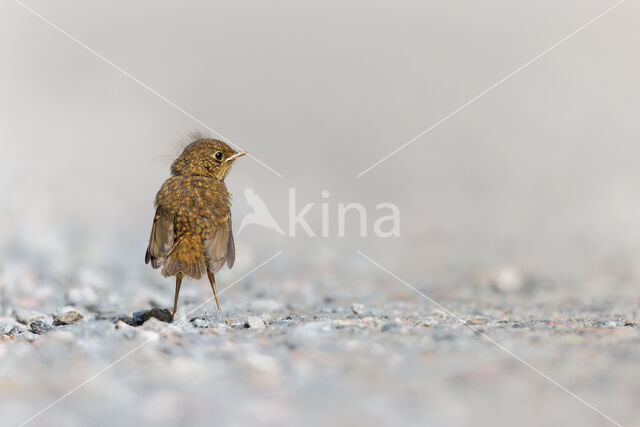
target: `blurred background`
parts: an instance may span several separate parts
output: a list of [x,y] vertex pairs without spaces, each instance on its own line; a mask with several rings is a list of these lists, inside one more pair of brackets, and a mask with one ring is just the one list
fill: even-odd
[[[277,171],[281,178],[248,157],[238,161],[226,182],[234,196],[233,215],[236,228],[251,209],[243,194],[249,186],[263,199],[282,228],[288,228],[288,188],[296,188],[298,206],[316,203],[307,219],[317,233],[321,228],[320,202],[330,204],[331,237],[287,237],[257,226],[248,226],[236,240],[237,264],[233,271],[220,273],[227,283],[282,249],[283,253],[254,285],[307,301],[328,290],[344,296],[367,295],[374,303],[386,297],[372,295],[370,283],[384,275],[356,254],[358,249],[415,285],[468,293],[488,282],[507,290],[541,282],[538,295],[591,300],[637,298],[640,269],[640,122],[637,118],[640,96],[639,3],[627,1],[403,150],[357,179],[359,173],[614,4],[614,1],[429,1],[221,2],[119,1],[99,2],[31,0],[28,5],[68,33]],[[154,284],[153,295],[168,306],[174,285],[142,263],[153,215],[153,197],[169,174],[169,165],[189,141],[189,132],[216,135],[17,4],[5,0],[0,5],[0,255],[5,303],[36,295],[40,302],[90,282],[119,295],[129,295],[141,281]],[[350,217],[346,238],[336,238],[337,203],[360,202],[368,209],[370,231],[380,202],[395,203],[402,214],[399,238],[358,237],[358,223]],[[209,295],[205,285],[185,289],[186,295]],[[123,311],[139,309],[139,300],[117,302]],[[52,290],[37,293],[44,282]],[[383,290],[402,285],[386,283]]]
[[[329,190],[332,216],[339,202],[358,201],[371,208],[383,201],[397,203],[402,214],[400,239],[358,239],[356,225],[347,227],[349,239],[291,239],[251,226],[239,239],[238,250],[270,254],[275,246],[286,250],[288,269],[323,254],[345,263],[353,262],[354,248],[366,250],[411,275],[442,277],[479,266],[510,263],[563,278],[563,286],[594,276],[594,269],[619,269],[637,275],[640,236],[639,121],[635,119],[639,96],[636,18],[640,7],[631,1],[601,19],[361,178],[357,174],[613,4],[600,1],[563,2],[541,1],[525,5],[503,0],[486,3],[449,1],[407,2],[392,6],[385,2],[325,2],[317,4],[241,2],[223,3],[124,2],[90,3],[69,1],[61,3],[31,2],[38,12],[283,175],[282,179],[249,158],[237,163],[227,182],[235,197],[234,218],[249,212],[242,191],[250,186],[262,197],[281,224],[287,224],[287,189],[296,187],[299,203],[317,203],[307,218],[315,229],[320,229],[320,191]],[[95,264],[147,271],[141,263],[153,214],[152,199],[167,175],[169,164],[187,143],[189,131],[210,132],[13,2],[1,3],[0,191],[3,201],[0,235],[2,248]]]

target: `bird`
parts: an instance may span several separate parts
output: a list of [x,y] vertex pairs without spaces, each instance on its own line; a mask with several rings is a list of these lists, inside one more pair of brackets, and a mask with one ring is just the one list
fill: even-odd
[[150,265],[155,269],[162,267],[161,274],[165,277],[176,276],[174,302],[171,320],[175,316],[182,281],[185,276],[198,280],[207,274],[214,295],[218,311],[221,311],[214,275],[225,265],[232,269],[235,259],[235,245],[232,228],[231,207],[231,196],[224,181],[236,159],[248,153],[244,151],[238,152],[223,141],[212,139],[200,138],[190,143],[172,163],[170,168],[171,176],[164,182],[155,198],[155,212],[149,242],[145,256],[145,263]]
[[273,217],[263,201],[255,192],[252,188],[248,187],[244,192],[246,201],[252,209],[253,211],[243,217],[237,233],[239,236],[244,227],[250,224],[256,224],[275,231],[281,235],[285,234]]

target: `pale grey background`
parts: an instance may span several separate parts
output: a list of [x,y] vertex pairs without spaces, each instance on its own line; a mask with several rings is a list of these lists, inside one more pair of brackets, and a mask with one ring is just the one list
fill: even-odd
[[[512,263],[554,274],[579,275],[614,256],[629,271],[637,274],[640,243],[640,182],[637,108],[639,99],[638,4],[629,1],[359,180],[356,174],[605,9],[611,2],[594,1],[482,2],[280,2],[191,3],[117,2],[32,2],[34,9],[283,174],[282,180],[249,159],[238,163],[228,181],[237,201],[233,212],[238,218],[248,210],[241,190],[250,185],[266,200],[281,224],[286,224],[286,188],[297,187],[300,200],[320,202],[320,190],[330,190],[333,215],[337,202],[359,201],[372,208],[379,201],[397,202],[402,214],[402,238],[387,241],[352,239],[337,242],[282,239],[256,228],[247,228],[238,245],[269,251],[271,246],[304,250],[304,258],[323,249],[340,255],[342,262],[352,262],[353,249],[360,247],[413,275],[444,275],[487,263]],[[2,242],[17,242],[32,250],[83,258],[83,262],[124,262],[139,270],[152,212],[151,202],[189,131],[201,129],[197,124],[15,4],[7,1],[0,4],[0,79]]]

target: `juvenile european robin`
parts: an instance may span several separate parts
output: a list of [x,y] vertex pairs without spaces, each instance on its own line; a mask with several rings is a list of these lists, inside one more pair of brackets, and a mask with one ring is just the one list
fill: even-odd
[[237,152],[225,143],[214,139],[199,139],[186,147],[182,153],[171,165],[171,178],[165,181],[155,199],[156,211],[152,226],[150,240],[145,257],[145,264],[150,262],[154,269],[163,266],[161,272],[164,277],[175,276],[176,280],[173,313],[173,317],[177,309],[178,297],[182,280],[185,275],[199,280],[206,272],[212,288],[218,309],[220,310],[214,275],[226,263],[229,268],[233,266],[235,258],[235,250],[230,209],[231,197],[225,185],[224,180],[236,159],[246,154],[246,152]]

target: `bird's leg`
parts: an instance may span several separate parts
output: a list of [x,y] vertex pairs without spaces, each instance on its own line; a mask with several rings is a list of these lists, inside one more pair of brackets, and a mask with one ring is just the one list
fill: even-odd
[[221,313],[221,310],[217,293],[214,275],[211,271],[207,269],[207,274],[213,291],[217,306],[219,312]]
[[174,306],[172,316],[172,321],[177,310],[178,298],[180,290],[182,280],[183,276],[183,273],[179,272],[176,276],[176,283],[174,301]]

